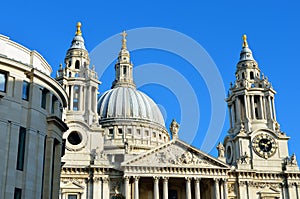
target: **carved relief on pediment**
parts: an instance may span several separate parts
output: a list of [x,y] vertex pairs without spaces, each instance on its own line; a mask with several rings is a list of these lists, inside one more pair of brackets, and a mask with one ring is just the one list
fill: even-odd
[[194,152],[187,148],[178,146],[176,145],[170,145],[169,147],[163,148],[158,151],[151,154],[149,154],[138,160],[133,163],[134,164],[152,166],[180,165],[193,166],[191,165],[204,166],[208,166],[212,164],[203,158],[201,155]]

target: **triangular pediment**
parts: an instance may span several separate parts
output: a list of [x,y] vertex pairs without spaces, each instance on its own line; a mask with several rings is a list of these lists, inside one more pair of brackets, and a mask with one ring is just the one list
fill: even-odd
[[61,183],[61,189],[68,190],[83,190],[84,188],[84,187],[80,185],[76,182],[69,182],[67,183]]
[[192,168],[190,167],[203,168],[218,168],[229,169],[228,165],[225,163],[201,151],[178,139],[176,139],[149,151],[141,154],[127,161],[122,163],[122,166],[126,166],[159,167],[187,167]]

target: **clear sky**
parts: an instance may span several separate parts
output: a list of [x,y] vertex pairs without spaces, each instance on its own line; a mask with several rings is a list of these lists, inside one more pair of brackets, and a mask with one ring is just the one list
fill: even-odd
[[[300,128],[298,122],[300,111],[299,70],[300,23],[299,1],[293,1],[223,1],[134,1],[48,1],[24,0],[22,1],[2,1],[0,15],[1,23],[0,34],[4,34],[19,43],[42,54],[52,67],[54,76],[59,64],[63,62],[65,54],[75,33],[75,26],[77,21],[82,21],[82,29],[88,51],[94,50],[105,45],[101,45],[103,41],[115,41],[116,35],[124,30],[128,30],[128,48],[136,49],[131,54],[135,69],[141,73],[152,67],[153,74],[147,76],[136,74],[139,79],[137,83],[138,88],[148,94],[161,107],[168,128],[172,118],[176,118],[179,122],[186,121],[179,135],[197,147],[201,147],[212,154],[216,155],[216,150],[205,146],[204,139],[207,134],[211,120],[215,121],[221,128],[220,132],[213,132],[214,136],[210,136],[214,145],[223,140],[228,128],[228,117],[223,125],[221,117],[226,103],[221,97],[227,93],[229,83],[235,79],[235,72],[242,43],[241,36],[246,33],[248,37],[248,41],[261,70],[269,79],[277,92],[275,100],[278,120],[282,130],[291,136],[290,145],[290,153],[295,152],[300,156]],[[113,70],[113,64],[105,65],[97,65],[102,59],[101,51],[93,51],[93,57],[99,61],[92,61],[95,65],[97,71],[104,71],[100,77],[101,83],[100,94],[110,88],[114,77]],[[192,40],[203,47],[215,64],[201,65],[202,69],[197,68],[187,55],[198,53],[197,48],[187,48]],[[212,87],[219,87],[215,92],[222,92],[218,97],[218,104],[222,110],[216,117],[212,113]],[[166,43],[158,36],[153,37],[145,31],[149,28],[159,35],[167,29],[166,40],[171,39],[168,45],[173,45],[171,50],[166,50]],[[161,48],[149,48],[146,43],[156,38]],[[209,78],[202,71],[205,67],[209,69],[216,67],[217,71],[210,73]],[[197,120],[197,127],[195,135],[187,126]],[[120,46],[111,45],[107,53],[113,48],[116,53],[112,55],[115,59]],[[181,34],[186,40],[180,40],[175,37]],[[203,55],[199,56],[199,60],[208,59]],[[219,85],[218,74],[222,79],[222,85]],[[198,103],[198,107],[193,106],[193,102]],[[151,84],[151,76],[155,79]],[[188,106],[187,110],[181,109]],[[223,84],[226,92],[222,88]],[[185,105],[190,102],[189,106]]]

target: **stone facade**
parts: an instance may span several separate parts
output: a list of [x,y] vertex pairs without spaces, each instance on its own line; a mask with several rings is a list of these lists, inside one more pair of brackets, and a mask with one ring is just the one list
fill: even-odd
[[59,188],[61,164],[61,157],[64,152],[62,134],[68,128],[62,120],[62,109],[67,106],[67,94],[57,81],[49,76],[52,71],[52,69],[39,53],[30,50],[12,41],[7,37],[0,35],[0,138],[3,142],[0,146],[0,155],[1,159],[0,164],[0,198],[6,199],[33,198],[58,198],[59,194]]
[[61,199],[108,199],[112,198],[141,199],[198,199],[202,198],[209,199],[295,199],[300,198],[300,174],[295,155],[289,156],[288,147],[289,137],[280,130],[280,126],[276,119],[274,100],[275,92],[267,77],[262,74],[255,60],[249,47],[245,36],[239,61],[237,65],[236,78],[230,89],[227,100],[230,116],[230,128],[223,142],[216,146],[219,152],[217,159],[187,144],[179,139],[179,125],[174,119],[170,126],[171,137],[167,131],[160,112],[154,102],[145,94],[136,89],[132,75],[133,65],[130,60],[130,55],[126,45],[126,32],[122,33],[122,46],[115,66],[116,76],[111,89],[101,95],[100,99],[96,102],[99,83],[94,67],[89,66],[89,59],[80,28],[82,24],[78,24],[76,34],[66,55],[65,66],[59,69],[57,79],[66,90],[69,96],[69,107],[65,111],[66,119],[69,129],[63,136],[67,141],[66,154],[63,158],[64,165],[61,174]]

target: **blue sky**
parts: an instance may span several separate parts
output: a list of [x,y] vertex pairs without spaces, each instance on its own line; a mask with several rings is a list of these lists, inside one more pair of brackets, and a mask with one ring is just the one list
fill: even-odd
[[[277,118],[283,130],[291,137],[290,144],[290,153],[295,152],[300,155],[299,141],[300,135],[298,121],[300,111],[298,82],[300,71],[298,64],[300,40],[299,11],[299,2],[295,1],[241,1],[122,1],[45,1],[25,0],[23,1],[8,1],[2,2],[0,15],[1,23],[0,33],[5,35],[31,49],[35,49],[42,54],[55,71],[63,60],[66,52],[74,35],[76,22],[81,21],[83,25],[82,29],[87,48],[90,52],[103,41],[125,30],[148,27],[157,27],[171,29],[186,35],[202,45],[216,65],[223,80],[227,92],[230,82],[234,81],[236,68],[242,43],[241,36],[246,33],[248,37],[249,44],[262,72],[268,77],[277,92],[276,101]],[[143,49],[132,52],[132,60],[136,68],[146,63],[160,63],[171,67],[186,78],[196,93],[200,111],[199,128],[193,142],[194,146],[201,147],[205,135],[211,118],[211,104],[209,92],[203,78],[188,61],[172,53],[155,49]],[[172,118],[181,118],[180,102],[174,92],[163,85],[149,84],[139,88],[149,95],[162,107],[168,126]],[[101,78],[102,83],[100,93],[110,88],[113,77],[113,65],[110,65]],[[228,122],[227,117],[219,140],[222,141],[228,129]],[[128,46],[130,51],[130,38],[129,34],[128,39]],[[215,155],[217,150],[213,149],[210,153]],[[143,35],[140,40],[143,42]],[[179,132],[183,134],[188,132]]]

